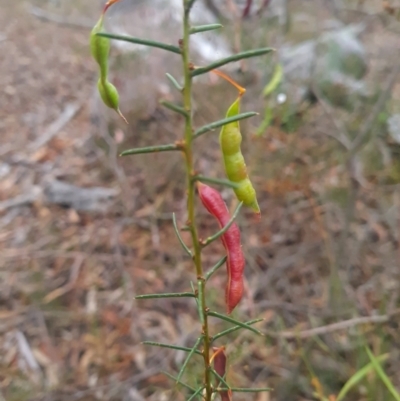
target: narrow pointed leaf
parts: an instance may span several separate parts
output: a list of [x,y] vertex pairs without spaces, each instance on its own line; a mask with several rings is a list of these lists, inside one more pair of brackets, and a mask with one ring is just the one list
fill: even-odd
[[[370,362],[355,373],[348,380],[341,389],[335,401],[340,401],[344,399],[348,392],[372,371],[374,370],[374,363]],[[377,363],[381,363],[387,360],[390,355],[387,353],[376,357]]]
[[[187,352],[191,352],[192,350],[192,348],[178,346],[162,343],[149,341],[145,341],[141,344],[155,346],[163,348],[168,348],[170,349],[183,351]],[[197,350],[195,350],[195,353],[201,355],[202,355],[201,351]]]
[[[233,327],[232,327],[217,334],[212,337],[212,341],[214,341],[218,339],[242,328],[243,327],[238,325]],[[243,323],[249,326],[255,324],[264,320],[263,318],[257,318],[259,319],[254,319]]]
[[165,145],[153,146],[146,147],[129,149],[124,151],[119,155],[122,156],[133,155],[137,154],[156,153],[161,152],[172,151],[176,151],[181,150],[181,147],[176,144],[169,144]]
[[264,336],[264,333],[263,333],[247,324],[239,321],[223,314],[221,314],[217,312],[212,311],[208,311],[206,315],[211,316],[221,319],[239,326],[255,333],[259,335]]
[[204,126],[195,131],[194,136],[196,138],[210,131],[214,130],[227,124],[245,119],[258,115],[258,113],[254,112],[244,112],[246,113],[241,113],[234,116],[222,119]]
[[167,101],[161,101],[160,104],[169,109],[179,114],[180,114],[186,118],[188,117],[188,114],[185,109],[180,106],[177,105]]
[[214,235],[209,237],[204,241],[202,242],[202,246],[204,247],[208,245],[223,235],[230,227],[234,222],[244,202],[240,202],[236,208],[228,223],[220,230],[215,234]]
[[225,380],[225,379],[220,376],[215,370],[216,369],[214,369],[210,367],[210,370],[213,375],[219,380],[220,380],[225,387],[229,389],[230,389],[230,387]]
[[165,371],[162,371],[163,374],[171,379],[176,383],[177,383],[190,390],[193,392],[194,392],[198,391],[194,388],[178,380],[177,379],[176,377]]
[[200,395],[201,391],[204,391],[202,390],[206,387],[203,386],[199,388],[198,388],[196,392],[192,394],[188,400],[186,401],[191,401],[196,397]]
[[181,92],[183,89],[183,88],[178,82],[171,74],[167,73],[166,74],[166,75],[169,80],[177,90]]
[[377,374],[385,385],[396,401],[400,401],[400,393],[397,391],[389,377],[387,375],[382,368],[379,362],[370,349],[366,346],[365,348],[369,358],[370,359]]
[[219,260],[210,270],[206,275],[205,280],[208,281],[211,276],[226,262],[227,258],[227,256],[225,256]]
[[231,390],[233,392],[243,392],[250,393],[267,392],[273,390],[273,389],[268,387],[262,388],[241,388],[229,387],[231,388],[223,387],[218,387],[213,390],[214,392],[218,392]]
[[223,25],[219,24],[209,24],[207,25],[203,25],[192,27],[190,30],[190,34],[195,34],[197,33],[209,31],[223,28]]
[[244,59],[265,55],[276,50],[272,48],[259,48],[261,49],[256,49],[242,52],[225,58],[217,61],[208,65],[209,66],[195,68],[190,74],[194,77],[206,73],[212,70],[220,67],[229,63],[237,61]]
[[141,300],[142,299],[149,299],[168,298],[174,298],[191,297],[195,297],[194,293],[188,292],[183,292],[181,293],[170,293],[150,294],[145,294],[136,296],[135,299]]
[[197,340],[193,347],[189,353],[182,366],[182,367],[179,372],[177,377],[176,382],[180,382],[180,380],[191,358],[196,351],[199,345],[203,338],[203,336],[200,336]]
[[158,48],[178,54],[181,54],[181,51],[179,47],[160,42],[151,40],[143,39],[126,35],[121,35],[103,32],[101,32],[96,35],[112,39],[128,42],[145,46]]
[[173,213],[172,218],[173,222],[173,226],[176,234],[181,245],[186,252],[191,258],[192,256],[192,252],[184,242],[179,232],[178,226],[177,225],[175,213]]
[[225,186],[231,188],[239,188],[239,184],[233,182],[225,179],[220,179],[198,175],[193,177],[194,180],[202,182],[215,184]]

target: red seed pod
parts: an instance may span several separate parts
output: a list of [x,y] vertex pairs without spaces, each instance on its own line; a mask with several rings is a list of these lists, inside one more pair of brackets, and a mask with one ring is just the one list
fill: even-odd
[[[219,348],[213,346],[213,352],[214,352],[211,359],[214,363],[214,369],[220,377],[224,378],[226,373],[226,364],[227,360],[225,352],[225,347],[223,346]],[[232,394],[231,390],[227,390],[229,391],[222,391],[219,393],[222,401],[231,401],[232,399]],[[216,380],[216,384],[218,387],[220,380]]]
[[[228,280],[226,288],[226,297],[227,313],[230,314],[240,301],[242,297],[244,288],[243,281],[243,274],[245,262],[240,239],[240,232],[236,223],[233,223],[225,233],[221,237],[222,241],[227,253],[227,266]],[[217,220],[221,229],[227,225],[231,217],[226,205],[218,191],[202,183],[198,183],[199,196],[203,205],[205,206],[209,213],[213,215]]]

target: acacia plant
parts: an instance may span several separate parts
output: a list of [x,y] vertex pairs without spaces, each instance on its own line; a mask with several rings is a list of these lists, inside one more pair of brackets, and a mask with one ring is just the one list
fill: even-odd
[[[107,33],[103,31],[104,15],[108,8],[120,0],[109,0],[105,6],[102,15],[92,31],[90,41],[92,54],[99,66],[98,90],[105,105],[115,110],[123,117],[119,109],[119,100],[118,93],[114,85],[108,81],[108,58],[110,47],[110,39],[120,40],[157,48],[181,56],[183,68],[182,84],[167,72],[167,77],[182,95],[183,107],[164,100],[163,105],[182,116],[185,122],[183,135],[175,143],[125,150],[121,156],[158,152],[178,151],[182,153],[186,173],[187,197],[187,219],[185,229],[191,233],[191,246],[186,245],[180,234],[174,213],[172,219],[176,234],[183,249],[193,261],[197,279],[196,283],[191,285],[191,291],[180,293],[171,293],[140,295],[136,299],[187,297],[194,300],[197,305],[198,315],[201,326],[201,331],[194,345],[190,348],[174,345],[150,342],[144,342],[149,345],[169,348],[187,352],[187,356],[177,376],[171,376],[178,383],[188,390],[188,400],[199,399],[210,401],[219,395],[223,401],[231,400],[234,392],[253,392],[268,391],[268,388],[236,388],[229,385],[226,380],[226,362],[225,347],[215,347],[214,342],[232,332],[241,329],[247,329],[258,335],[263,334],[252,326],[263,319],[256,319],[243,323],[229,316],[240,301],[243,293],[243,273],[245,262],[240,241],[240,230],[234,221],[242,205],[248,206],[260,217],[260,211],[254,188],[249,179],[240,146],[242,139],[239,124],[240,120],[254,116],[254,112],[240,113],[240,100],[245,90],[216,68],[235,61],[268,54],[274,49],[266,48],[242,52],[202,67],[193,65],[190,60],[190,35],[221,28],[220,24],[197,26],[190,26],[190,12],[196,0],[183,0],[183,27],[182,38],[176,46],[146,39]],[[239,91],[239,96],[228,109],[225,118],[196,129],[193,124],[192,115],[192,82],[195,77],[212,71],[232,82]],[[195,140],[201,135],[221,127],[220,138],[221,151],[227,179],[216,179],[201,175],[195,169],[193,146]],[[207,305],[207,281],[224,263],[227,267],[226,305],[227,315],[211,310]],[[220,227],[218,232],[204,240],[199,237],[196,222],[195,204],[196,190],[203,205],[216,219]],[[202,264],[202,250],[208,245],[218,239],[222,240],[226,253],[217,264],[206,273]],[[182,377],[189,361],[195,354],[203,358],[204,372],[197,389],[182,382]],[[226,186],[232,188],[239,202],[235,211],[231,217],[228,209],[218,191],[203,183]],[[213,335],[209,323],[210,316],[229,322],[233,327]]]

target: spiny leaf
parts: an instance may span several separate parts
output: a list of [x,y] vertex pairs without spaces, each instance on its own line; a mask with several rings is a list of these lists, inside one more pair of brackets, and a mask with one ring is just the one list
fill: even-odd
[[216,369],[214,369],[210,367],[210,370],[217,379],[221,381],[224,386],[228,389],[230,389],[230,387],[225,380],[225,379],[220,376],[215,370]]
[[193,355],[197,349],[197,348],[202,340],[203,340],[203,336],[200,336],[197,340],[193,347],[189,353],[180,370],[177,377],[176,382],[179,382],[190,360]]
[[194,77],[203,74],[215,69],[232,62],[238,61],[244,59],[265,55],[276,50],[272,48],[262,48],[241,52],[236,54],[217,61],[208,65],[209,66],[195,68],[190,74]]
[[166,75],[169,80],[177,90],[181,92],[183,89],[183,88],[178,82],[171,74],[167,73],[166,74]]
[[204,241],[202,243],[203,248],[213,242],[224,234],[226,233],[226,232],[234,222],[244,202],[240,202],[236,208],[233,214],[227,224],[220,230],[215,234],[214,235],[209,237]]
[[[212,339],[213,342],[218,339],[242,328],[244,327],[238,325],[233,327],[232,327],[221,332],[213,336]],[[259,319],[254,319],[243,323],[249,326],[255,324],[264,320],[263,318],[257,318]]]
[[153,146],[146,147],[129,149],[124,151],[119,155],[122,156],[133,155],[137,154],[156,153],[160,152],[173,151],[181,150],[182,149],[179,145],[175,144],[169,144],[165,145]]
[[173,225],[175,232],[181,245],[186,252],[190,257],[192,257],[192,253],[191,251],[184,242],[179,232],[178,226],[177,225],[175,213],[172,214]]
[[[163,348],[167,348],[175,350],[179,350],[187,352],[191,352],[192,350],[192,348],[178,346],[162,343],[149,341],[145,341],[141,344],[155,346]],[[198,350],[195,350],[195,353],[199,355],[202,355],[202,352]]]
[[219,24],[210,24],[206,25],[202,25],[193,27],[190,29],[190,33],[191,35],[194,34],[207,31],[219,29],[223,28],[223,25]]
[[194,293],[188,292],[183,292],[179,293],[170,293],[150,294],[145,294],[136,296],[135,299],[140,299],[138,300],[144,299],[148,299],[167,298],[174,298],[191,297],[195,297]]
[[202,175],[198,175],[193,177],[193,180],[202,182],[215,184],[225,186],[231,188],[239,188],[240,185],[231,181],[225,179],[221,179],[203,176]]
[[177,383],[190,390],[193,392],[194,392],[198,391],[194,388],[182,382],[175,377],[169,373],[165,371],[160,372],[162,373],[171,379],[176,383]]
[[259,335],[264,336],[264,334],[258,330],[245,323],[239,321],[228,316],[212,311],[208,311],[207,314],[214,317],[218,318],[237,325],[250,331],[254,332],[254,333]]
[[226,262],[227,258],[227,256],[225,256],[219,260],[210,270],[211,271],[207,272],[205,279],[205,281],[208,281],[211,276]]
[[186,401],[191,401],[201,393],[205,387],[206,386],[201,386],[203,387],[198,388],[196,392],[192,394],[188,400]]
[[194,134],[194,138],[196,138],[208,132],[233,122],[239,121],[245,119],[258,115],[258,113],[254,112],[244,112],[246,113],[241,113],[231,117],[222,119],[212,123],[205,125],[197,130],[196,130]]
[[169,109],[179,114],[180,114],[186,118],[188,117],[188,114],[186,110],[180,106],[177,105],[167,101],[164,100],[160,102],[160,104]]
[[172,52],[177,54],[181,54],[181,51],[179,47],[152,40],[143,39],[126,35],[121,35],[103,32],[96,34],[99,36],[105,37],[111,39],[133,43],[150,47],[158,48]]

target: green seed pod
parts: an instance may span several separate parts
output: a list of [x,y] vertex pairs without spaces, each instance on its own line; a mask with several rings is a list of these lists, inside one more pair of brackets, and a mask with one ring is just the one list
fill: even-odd
[[107,80],[103,80],[102,78],[99,78],[97,85],[100,95],[105,105],[112,109],[114,109],[124,120],[127,124],[127,122],[125,118],[119,109],[119,95],[117,90],[115,86]]
[[101,78],[105,80],[107,76],[108,72],[108,58],[110,50],[110,40],[106,38],[95,35],[102,31],[104,26],[104,14],[102,14],[99,20],[94,27],[91,32],[90,37],[90,45],[92,57],[96,60],[100,68],[100,74]]
[[[229,180],[239,185],[239,187],[234,189],[237,198],[247,206],[253,209],[256,213],[260,214],[260,209],[257,200],[255,190],[248,176],[246,165],[241,150],[242,136],[240,130],[239,122],[237,121],[223,126],[220,135],[220,144],[223,156],[226,174]],[[227,118],[232,117],[240,113],[240,96],[230,107],[226,115]]]

